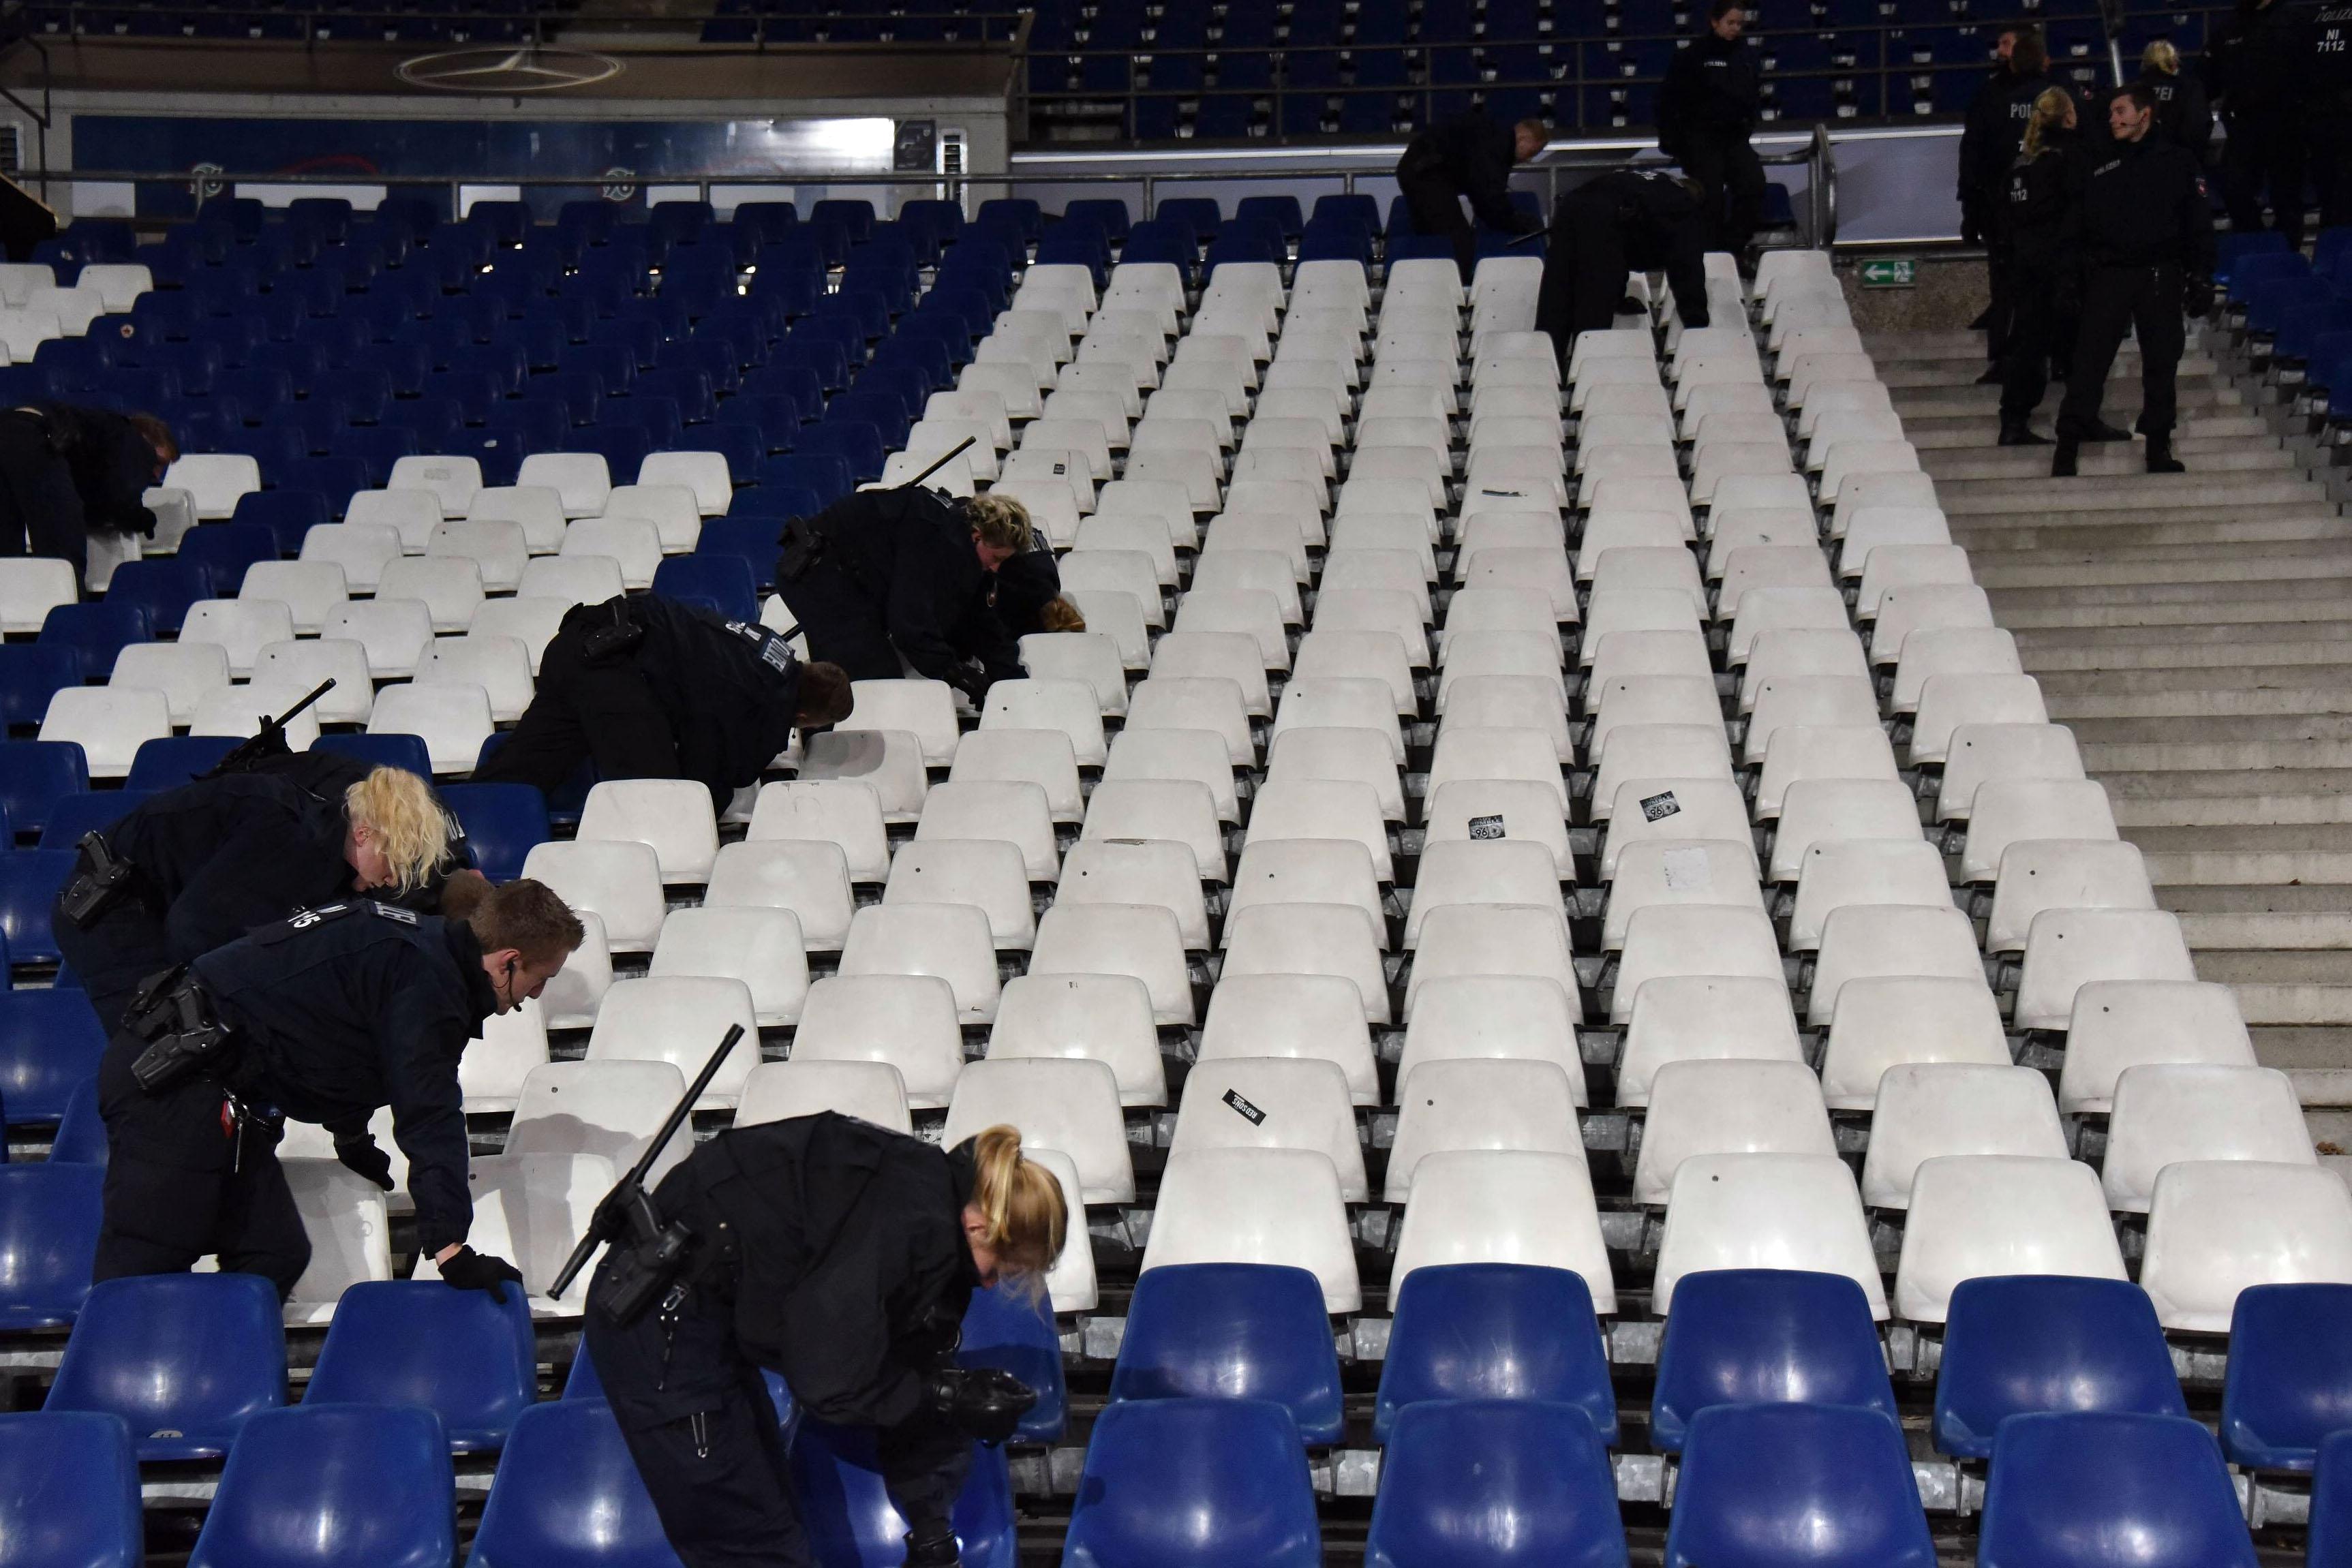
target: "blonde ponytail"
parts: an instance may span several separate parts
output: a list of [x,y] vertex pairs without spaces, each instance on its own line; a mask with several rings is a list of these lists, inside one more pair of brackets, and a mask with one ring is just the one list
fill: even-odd
[[2064,89],[2053,87],[2044,90],[2034,99],[2031,115],[2021,141],[2021,152],[2024,161],[2031,162],[2042,154],[2043,138],[2047,131],[2063,125],[2074,107],[2072,98]]
[[981,1239],[994,1251],[1002,1274],[1034,1292],[1042,1289],[1045,1276],[1065,1248],[1069,1213],[1059,1182],[1042,1165],[1023,1156],[1021,1133],[1011,1125],[998,1124],[981,1131],[972,1140],[976,1175],[970,1202],[982,1217],[986,1230]]

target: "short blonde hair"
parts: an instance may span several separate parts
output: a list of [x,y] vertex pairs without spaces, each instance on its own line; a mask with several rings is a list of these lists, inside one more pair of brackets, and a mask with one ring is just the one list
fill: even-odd
[[976,1176],[970,1202],[982,1217],[985,1229],[982,1240],[993,1250],[1003,1275],[1033,1295],[1043,1289],[1045,1277],[1063,1250],[1067,1237],[1068,1209],[1059,1181],[1041,1165],[1023,1156],[1021,1132],[1006,1124],[982,1130],[973,1139]]
[[2168,75],[2177,75],[2179,68],[2179,57],[2176,47],[2169,40],[2158,38],[2150,42],[2143,51],[2142,63],[2144,68],[2161,71]]
[[354,827],[365,826],[382,845],[398,891],[406,894],[424,884],[447,855],[451,831],[450,820],[425,780],[405,769],[380,766],[344,791],[346,819]]
[[990,494],[973,497],[965,503],[966,515],[983,543],[994,548],[1025,550],[1031,547],[1033,527],[1029,515],[1021,501],[1010,497]]

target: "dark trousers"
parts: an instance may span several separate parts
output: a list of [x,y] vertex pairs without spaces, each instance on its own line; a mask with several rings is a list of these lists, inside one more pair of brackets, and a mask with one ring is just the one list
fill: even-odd
[[2263,229],[2263,201],[2267,193],[2273,217],[2268,226],[2284,235],[2290,249],[2299,247],[2303,235],[2305,204],[2305,152],[2302,130],[2291,117],[2280,115],[2259,119],[2242,118],[2229,126],[2222,163],[2224,201],[2233,230],[2251,233]]
[[2039,406],[2053,371],[2063,377],[2079,327],[2079,306],[2069,289],[2063,290],[2057,267],[2021,263],[2011,271],[2013,306],[2004,349],[1999,360],[2002,371],[2000,417],[2004,424],[2024,422]]
[[543,655],[534,698],[508,740],[475,775],[476,781],[529,783],[551,795],[569,780],[583,760],[593,758],[603,779],[678,778],[680,768],[670,720],[644,674],[625,656],[590,662],[581,652],[582,632],[567,628],[550,642]]
[[65,458],[52,451],[41,422],[32,415],[0,412],[0,558],[28,555],[65,559],[74,566],[78,580],[86,566],[87,537],[83,505]]
[[2137,329],[2142,361],[2143,407],[2136,428],[2149,437],[2169,436],[2177,419],[2177,368],[2185,346],[2181,270],[2168,265],[2093,267],[2085,280],[2080,324],[2057,423],[2059,437],[2081,439],[2098,420],[2105,383],[2127,329]]
[[289,1295],[310,1260],[310,1245],[276,1154],[283,1127],[258,1107],[240,1124],[229,1111],[228,1094],[218,1080],[192,1076],[161,1093],[148,1093],[133,1078],[130,1068],[147,1042],[124,1033],[111,1041],[98,1071],[100,1108],[108,1134],[109,1163],[102,1188],[102,1218],[92,1279],[187,1271],[203,1255],[216,1254],[223,1271],[255,1273],[273,1281],[282,1299]]
[[82,987],[109,1039],[121,1029],[124,1010],[136,989],[146,978],[172,967],[163,925],[144,902],[135,897],[122,897],[87,929],[77,926],[53,903],[51,928],[64,959]]
[[779,582],[779,591],[805,637],[812,661],[836,664],[854,680],[890,680],[901,677],[903,664],[888,634],[882,610],[846,571],[831,560],[820,560],[796,580]]
[[[585,1343],[671,1546],[688,1568],[809,1568],[814,1563],[774,1406],[758,1368],[740,1354],[733,1333],[731,1297],[698,1284],[673,1317],[650,1310],[627,1328],[615,1328],[593,1306],[586,1318]],[[879,1454],[893,1499],[917,1531],[946,1522],[969,1469],[971,1443],[958,1433],[897,1429],[880,1434]]]
[[1629,270],[1625,248],[1612,203],[1581,201],[1572,196],[1560,203],[1549,236],[1538,292],[1536,329],[1551,336],[1564,373],[1578,333],[1612,328],[1626,291]]
[[1760,161],[1747,136],[1726,132],[1694,132],[1676,153],[1685,172],[1703,187],[1703,205],[1710,231],[1710,247],[1741,256],[1753,235],[1762,225],[1766,181]]
[[1465,286],[1472,282],[1477,257],[1476,234],[1465,213],[1460,191],[1441,173],[1400,173],[1396,176],[1416,235],[1445,236],[1452,244],[1462,280]]
[[1987,241],[1987,276],[1990,300],[1984,319],[1987,334],[1988,360],[1996,364],[2003,363],[2015,326],[2020,283],[2008,246],[1996,239]]
[[2321,199],[2321,227],[2352,225],[2352,90],[2324,98],[2311,113],[2307,152],[2311,174]]

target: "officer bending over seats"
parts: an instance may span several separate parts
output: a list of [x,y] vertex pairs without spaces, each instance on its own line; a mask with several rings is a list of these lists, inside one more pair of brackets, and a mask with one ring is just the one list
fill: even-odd
[[496,886],[469,873],[450,881],[440,917],[356,897],[306,910],[169,971],[142,991],[101,1061],[97,1085],[110,1149],[94,1279],[186,1270],[203,1255],[216,1254],[223,1270],[262,1274],[287,1296],[307,1266],[311,1249],[276,1153],[287,1117],[325,1125],[341,1164],[390,1191],[390,1160],[367,1131],[372,1113],[389,1105],[415,1207],[420,1254],[435,1259],[446,1282],[504,1296],[502,1282],[522,1278],[509,1263],[469,1249],[468,1143],[457,1072],[462,1051],[488,1018],[539,995],[583,937],[580,921],[551,889],[530,880]]
[[838,667],[796,659],[783,635],[759,624],[726,621],[699,608],[643,594],[572,608],[544,652],[533,700],[508,740],[473,776],[478,782],[527,782],[551,795],[591,758],[603,779],[689,779],[706,784],[721,810],[789,745],[793,727],[832,725],[849,716],[849,680]]
[[1034,534],[1026,509],[1011,497],[988,495],[958,501],[917,486],[855,493],[811,517],[794,519],[787,528],[777,570],[778,590],[806,637],[812,657],[837,664],[854,680],[898,679],[906,670],[954,685],[979,706],[992,683],[1023,676],[1017,643],[994,603],[999,569],[1031,547]]
[[1465,198],[1479,223],[1508,235],[1536,231],[1541,222],[1510,204],[1508,182],[1514,164],[1533,161],[1546,147],[1549,133],[1540,120],[1530,117],[1507,127],[1477,111],[1436,120],[1414,135],[1407,144],[1394,172],[1415,234],[1445,237],[1453,246],[1461,281],[1465,287],[1473,281],[1479,245],[1475,229],[1462,211]]
[[158,483],[180,449],[171,429],[157,417],[42,401],[0,410],[0,556],[29,555],[64,559],[73,564],[79,580],[85,568],[89,533],[152,535],[157,521],[143,501],[144,490]]
[[430,906],[436,873],[450,852],[450,821],[425,780],[404,769],[367,766],[331,754],[307,754],[257,771],[228,773],[161,793],[82,841],[75,875],[58,896],[51,919],[57,942],[110,1036],[121,1027],[125,1006],[141,983],[176,963],[185,963],[301,908],[326,904],[356,892]]
[[1665,270],[1685,327],[1708,326],[1704,261],[1708,226],[1695,183],[1655,169],[1617,171],[1599,175],[1565,196],[1556,206],[1539,289],[1536,327],[1553,338],[1564,372],[1578,332],[1610,329],[1624,295],[1629,272]]
[[906,1563],[913,1568],[953,1568],[959,1554],[950,1513],[970,1467],[971,1441],[1003,1442],[1035,1396],[1002,1370],[957,1368],[950,1360],[971,1291],[1003,1279],[1036,1290],[1064,1243],[1069,1219],[1060,1187],[1045,1170],[1023,1157],[1018,1131],[1000,1124],[949,1150],[832,1113],[733,1129],[702,1144],[663,1180],[653,1197],[662,1225],[682,1227],[691,1239],[675,1270],[646,1270],[637,1249],[616,1244],[595,1270],[583,1341],[674,1550],[688,1568],[807,1568],[814,1563],[788,1474],[778,1419],[760,1369],[780,1372],[805,1416],[831,1424],[877,1427],[880,1469],[909,1528]]

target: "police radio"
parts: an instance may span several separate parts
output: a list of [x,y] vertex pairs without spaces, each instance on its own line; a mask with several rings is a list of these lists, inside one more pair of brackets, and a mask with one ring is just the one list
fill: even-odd
[[745,1030],[739,1023],[731,1027],[636,1162],[598,1205],[587,1230],[551,1284],[550,1295],[560,1299],[604,1241],[612,1241],[614,1266],[596,1305],[618,1326],[625,1326],[667,1292],[684,1266],[694,1235],[681,1221],[664,1222],[645,1186],[647,1175]]

